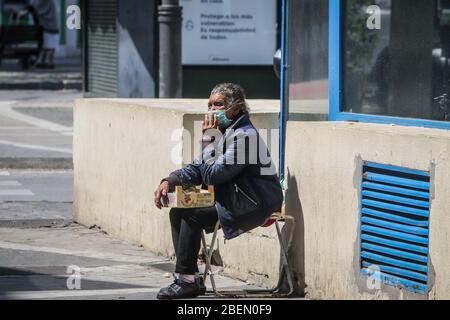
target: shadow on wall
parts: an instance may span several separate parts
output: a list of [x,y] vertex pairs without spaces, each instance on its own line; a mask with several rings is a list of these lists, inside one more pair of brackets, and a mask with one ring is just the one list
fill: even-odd
[[294,227],[292,223],[287,223],[283,229],[283,235],[288,235],[293,232],[292,246],[290,247],[288,252],[290,268],[293,272],[296,284],[295,290],[298,295],[303,297],[306,293],[305,274],[305,253],[304,222],[303,211],[299,195],[298,184],[296,178],[290,175],[289,171],[288,169],[287,180],[287,184],[289,188],[286,193],[286,197],[285,204],[286,214],[294,218],[295,220],[295,230],[291,230]]

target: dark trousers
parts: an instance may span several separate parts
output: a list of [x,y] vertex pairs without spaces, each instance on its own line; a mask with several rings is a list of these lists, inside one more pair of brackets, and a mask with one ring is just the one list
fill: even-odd
[[215,207],[210,207],[208,208],[188,208],[184,209],[178,208],[172,208],[170,211],[170,219],[172,236],[176,257],[176,265],[175,272],[183,274],[195,274],[198,270],[197,261],[201,243],[201,233],[203,229],[207,232],[212,232],[218,220],[218,215]]

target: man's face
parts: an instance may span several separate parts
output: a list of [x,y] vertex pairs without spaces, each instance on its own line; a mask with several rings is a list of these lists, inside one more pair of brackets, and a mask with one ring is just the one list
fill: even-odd
[[214,94],[210,96],[208,104],[208,111],[223,110],[225,110],[227,106],[227,104],[225,96],[219,93],[218,94]]
[[225,96],[222,94],[218,93],[210,96],[208,104],[208,111],[225,110],[227,110],[226,115],[228,119],[232,119],[237,115],[239,114],[239,109],[234,106],[230,107],[227,101]]

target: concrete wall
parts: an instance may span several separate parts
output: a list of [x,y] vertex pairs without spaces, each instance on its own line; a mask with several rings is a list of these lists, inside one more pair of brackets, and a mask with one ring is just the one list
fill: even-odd
[[[181,128],[194,130],[194,121],[201,121],[207,106],[207,100],[163,100],[81,99],[76,101],[74,113],[74,139],[73,146],[74,168],[74,217],[77,222],[87,226],[97,225],[112,235],[143,246],[152,251],[167,256],[173,255],[168,215],[169,209],[158,210],[153,205],[153,193],[162,178],[166,177],[170,172],[182,166],[181,162],[188,162],[187,158],[194,153],[193,137],[189,140],[185,135],[182,143],[172,140],[172,134]],[[270,286],[278,281],[279,255],[279,247],[274,226],[267,229],[259,228],[234,240],[224,242],[221,231],[218,246],[227,273],[239,278]],[[279,100],[267,101],[249,100],[252,121],[258,129],[265,128],[278,128],[279,118]],[[176,163],[171,162],[171,152],[183,154],[183,161]],[[273,158],[278,160],[278,146],[274,146]]]
[[[286,164],[288,172],[288,189],[286,195],[286,212],[296,217],[298,222],[292,254],[299,283],[310,297],[332,299],[450,299],[450,133],[444,130],[402,127],[386,125],[319,122],[289,122],[287,131]],[[362,160],[370,161],[428,171],[432,171],[432,197],[430,217],[430,291],[428,296],[414,295],[402,290],[382,285],[381,290],[369,290],[365,281],[359,277],[359,217],[361,170]]]

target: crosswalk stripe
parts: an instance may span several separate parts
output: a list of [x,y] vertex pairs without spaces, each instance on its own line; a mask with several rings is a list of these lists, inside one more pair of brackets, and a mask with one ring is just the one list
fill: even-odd
[[8,186],[8,187],[12,186],[17,187],[17,186],[21,186],[21,184],[17,181],[0,181],[0,187]]
[[35,117],[23,114],[14,110],[11,105],[9,101],[0,101],[0,105],[2,106],[2,116],[18,121],[30,124],[33,126],[48,130],[58,132],[60,133],[70,131],[74,129],[71,127],[62,125],[49,121]]
[[57,152],[62,153],[72,154],[72,150],[67,148],[57,148],[46,146],[21,143],[14,142],[5,140],[0,140],[0,144],[3,145],[21,148],[23,148],[35,150],[41,150]]
[[34,196],[34,193],[29,190],[23,189],[24,190],[16,189],[10,189],[8,190],[0,190],[0,196]]

